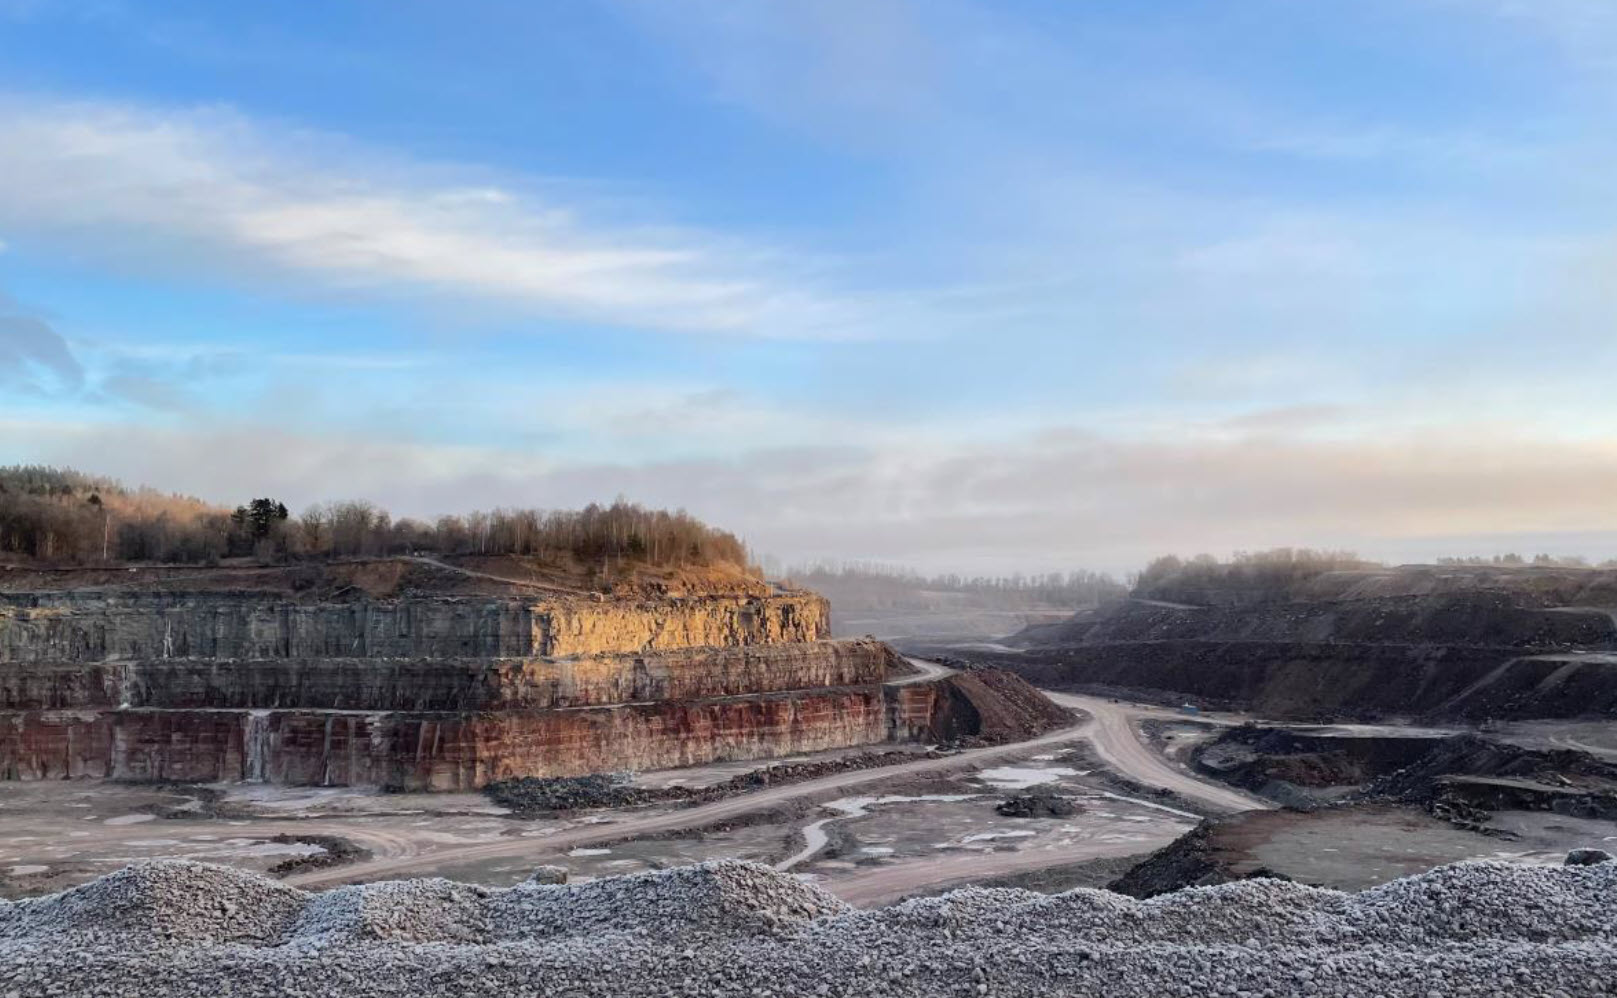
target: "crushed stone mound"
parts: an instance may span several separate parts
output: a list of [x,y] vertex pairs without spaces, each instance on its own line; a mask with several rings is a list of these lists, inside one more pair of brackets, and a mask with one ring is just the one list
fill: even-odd
[[756,863],[722,860],[663,871],[629,875],[570,885],[543,885],[530,882],[506,891],[491,902],[491,915],[498,937],[505,940],[540,939],[564,936],[587,937],[604,932],[637,933],[655,938],[678,939],[718,934],[745,935],[776,932],[814,919],[851,910],[843,901],[801,880]]
[[372,884],[309,895],[250,874],[170,861],[134,867],[56,896],[0,905],[0,995],[361,997],[410,994],[465,996],[706,996],[1163,995],[1611,995],[1617,978],[1617,862],[1558,868],[1467,862],[1353,895],[1267,879],[1190,889],[1144,901],[1093,889],[1049,897],[1018,890],[971,888],[873,911],[854,910],[807,883],[752,863],[723,862],[573,885],[526,884],[496,891],[438,880]]
[[289,933],[288,942],[320,945],[336,945],[382,941],[409,943],[480,943],[488,941],[490,930],[487,901],[493,892],[487,888],[434,878],[341,887],[306,898],[306,905]]
[[0,910],[0,946],[18,940],[59,940],[65,944],[154,945],[234,942],[272,944],[280,941],[309,901],[307,893],[259,875],[233,868],[179,860],[159,860],[131,866],[57,894],[7,903]]

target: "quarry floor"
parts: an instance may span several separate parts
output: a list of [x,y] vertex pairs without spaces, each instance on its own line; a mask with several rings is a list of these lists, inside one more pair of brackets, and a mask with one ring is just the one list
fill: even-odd
[[[1522,836],[1510,842],[1460,830],[1403,808],[1294,814],[1192,773],[1183,764],[1186,748],[1239,715],[1206,715],[1190,720],[1164,709],[1057,693],[1056,700],[1089,716],[1033,741],[930,758],[917,747],[915,761],[763,789],[695,807],[660,804],[541,819],[516,818],[479,794],[387,794],[355,788],[296,788],[237,783],[201,789],[84,782],[9,784],[0,793],[0,897],[44,894],[89,880],[140,858],[183,857],[265,871],[287,861],[320,856],[322,844],[276,838],[336,837],[369,853],[346,864],[292,871],[286,879],[309,888],[410,876],[437,876],[498,887],[524,880],[537,865],[563,865],[574,880],[676,866],[713,858],[753,859],[805,877],[859,906],[872,906],[968,883],[1014,883],[1049,890],[1099,885],[1193,827],[1202,815],[1266,809],[1221,843],[1225,860],[1242,873],[1265,867],[1306,882],[1354,890],[1459,859],[1492,858],[1528,863],[1557,862],[1571,846],[1617,846],[1617,824],[1508,811],[1497,820]],[[1065,818],[1008,818],[994,811],[1006,795],[1034,788],[1076,797],[1080,812]],[[753,761],[641,774],[635,780],[645,786],[705,786],[767,764]],[[1544,730],[1533,738],[1600,738],[1605,732]]]
[[[985,877],[1147,853],[1172,841],[1199,820],[1193,811],[1111,790],[1086,747],[1080,745],[999,755],[959,771],[908,773],[862,782],[844,795],[754,812],[708,827],[638,835],[631,831],[650,820],[679,817],[682,808],[660,805],[601,811],[558,819],[517,819],[479,795],[382,794],[354,789],[309,789],[244,785],[212,787],[218,799],[203,802],[186,789],[85,782],[13,785],[0,798],[0,896],[43,894],[88,880],[140,858],[182,857],[265,871],[286,860],[322,852],[316,844],[271,841],[278,836],[335,836],[371,852],[370,863],[319,870],[320,883],[343,882],[367,866],[430,875],[496,886],[521,882],[538,865],[562,865],[575,880],[725,858],[757,859],[812,880],[858,904],[879,904],[921,891]],[[1075,795],[1083,809],[1071,818],[1002,818],[993,809],[1010,791],[1037,786]],[[728,765],[641,776],[646,784],[715,782],[745,767]],[[589,846],[551,846],[548,840],[582,834],[593,840]]]

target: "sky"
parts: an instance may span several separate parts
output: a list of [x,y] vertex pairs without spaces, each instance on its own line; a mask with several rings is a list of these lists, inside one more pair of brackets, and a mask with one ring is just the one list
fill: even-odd
[[230,504],[269,494],[294,507],[359,496],[414,517],[500,506],[571,507],[618,497],[692,511],[783,561],[866,560],[940,571],[1132,570],[1153,556],[1314,545],[1397,561],[1512,551],[1617,556],[1617,3],[1604,0],[1169,0],[1138,4],[1035,0],[600,0],[249,4],[0,0],[0,462],[61,464]]

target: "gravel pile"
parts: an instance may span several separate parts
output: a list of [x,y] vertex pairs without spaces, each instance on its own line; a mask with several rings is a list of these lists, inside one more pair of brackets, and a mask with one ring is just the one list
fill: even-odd
[[378,996],[382,995],[521,996],[1076,995],[1494,995],[1591,996],[1617,994],[1617,862],[1553,868],[1484,863],[1456,865],[1352,895],[1264,879],[1188,890],[1147,901],[1083,889],[1052,897],[1015,890],[969,889],[869,912],[853,910],[812,886],[759,865],[724,862],[574,885],[529,884],[493,891],[435,880],[366,885],[313,896],[248,874],[172,861],[131,868],[62,895],[0,905],[0,996]]
[[562,811],[633,806],[661,799],[660,794],[631,786],[626,777],[609,774],[592,774],[587,776],[550,778],[524,777],[490,783],[484,787],[485,794],[496,803],[519,814],[546,814]]

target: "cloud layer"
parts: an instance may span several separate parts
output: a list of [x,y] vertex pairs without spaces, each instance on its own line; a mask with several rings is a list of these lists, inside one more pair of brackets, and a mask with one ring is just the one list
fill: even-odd
[[404,298],[429,294],[549,316],[672,331],[784,338],[844,338],[872,334],[872,326],[836,296],[816,292],[802,275],[787,276],[779,255],[700,232],[593,222],[570,203],[488,178],[486,170],[429,166],[391,159],[328,136],[264,127],[225,109],[170,111],[148,106],[21,99],[0,101],[0,224],[15,235],[78,243],[82,252],[127,268],[189,273],[247,273],[336,290],[364,290]]

